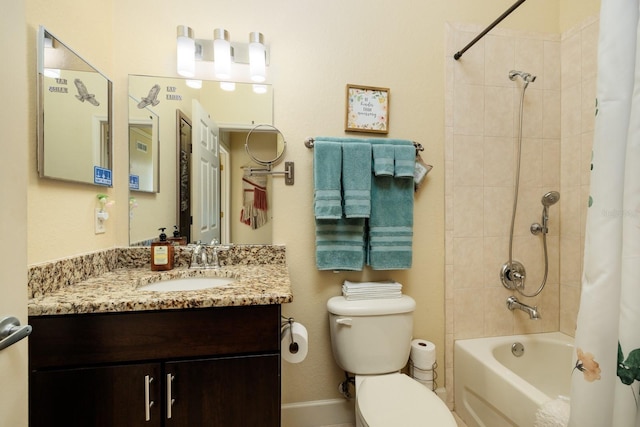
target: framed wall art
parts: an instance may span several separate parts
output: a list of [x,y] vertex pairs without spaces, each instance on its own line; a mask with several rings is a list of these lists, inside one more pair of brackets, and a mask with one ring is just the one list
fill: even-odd
[[387,134],[389,126],[389,89],[385,88],[347,84],[346,89],[346,108],[345,131],[360,132],[366,132]]

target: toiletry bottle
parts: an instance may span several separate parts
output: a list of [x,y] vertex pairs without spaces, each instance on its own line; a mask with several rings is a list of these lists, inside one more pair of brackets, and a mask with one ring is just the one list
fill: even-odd
[[175,224],[174,227],[173,236],[168,238],[169,241],[175,246],[182,246],[187,244],[187,241],[186,236],[181,236],[178,228]]
[[167,240],[167,236],[164,232],[165,228],[160,228],[161,233],[159,237],[159,241],[152,242],[151,247],[151,271],[161,271],[170,270],[173,268],[174,258],[174,246]]

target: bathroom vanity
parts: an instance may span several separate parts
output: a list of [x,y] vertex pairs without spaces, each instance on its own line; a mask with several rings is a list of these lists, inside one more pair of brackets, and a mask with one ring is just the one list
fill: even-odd
[[35,317],[28,319],[34,330],[30,338],[30,425],[34,427],[57,426],[280,426],[280,305],[198,309]]
[[[280,426],[280,342],[281,304],[292,301],[286,264],[223,267],[216,275],[237,275],[238,279],[230,287],[186,292],[158,292],[140,291],[141,276],[157,278],[158,272],[151,274],[146,270],[122,270],[77,283],[31,299],[29,305],[29,322],[34,329],[29,339],[30,393],[30,426],[92,426],[105,427],[138,426]],[[181,276],[199,273],[180,268],[170,274]],[[57,300],[58,313],[52,312]]]

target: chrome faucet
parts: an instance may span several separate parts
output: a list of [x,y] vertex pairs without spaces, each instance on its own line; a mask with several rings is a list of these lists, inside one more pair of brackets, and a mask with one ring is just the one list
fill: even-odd
[[193,247],[190,261],[189,268],[205,268],[206,264],[207,264],[206,259],[206,249],[203,243],[199,241],[195,242]]
[[220,247],[217,239],[213,239],[210,246],[199,241],[195,243],[192,252],[189,268],[204,269],[215,269],[220,268],[218,253],[219,249],[228,249],[228,247]]
[[537,306],[532,307],[523,303],[519,302],[515,296],[510,296],[506,301],[507,308],[510,310],[518,309],[523,311],[530,315],[530,319],[535,320],[542,318],[538,311]]

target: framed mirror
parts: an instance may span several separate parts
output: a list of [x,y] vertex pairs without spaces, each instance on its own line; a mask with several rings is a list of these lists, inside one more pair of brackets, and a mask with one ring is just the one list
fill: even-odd
[[112,187],[112,82],[105,76],[46,29],[40,25],[37,40],[38,99],[37,106],[38,122],[38,172],[40,177]]
[[[203,228],[219,227],[219,240],[223,243],[246,244],[268,244],[272,243],[271,232],[270,210],[265,213],[267,220],[258,229],[240,221],[244,195],[249,184],[242,180],[247,168],[261,166],[249,157],[245,150],[247,135],[258,123],[273,124],[273,94],[271,85],[260,85],[261,93],[257,93],[252,83],[234,83],[230,86],[235,90],[224,90],[219,81],[202,81],[199,88],[182,78],[129,75],[129,115],[130,124],[142,109],[138,108],[136,101],[148,102],[143,111],[154,113],[158,118],[158,188],[157,192],[137,191],[130,187],[130,244],[134,246],[147,245],[157,236],[159,227],[166,227],[168,236],[176,225],[180,235],[190,242],[198,240],[207,241],[208,235],[201,232]],[[203,204],[202,188],[195,185],[198,179],[194,177],[194,168],[204,170],[192,145],[206,134],[200,125],[206,119],[210,124],[211,135],[217,149],[212,162],[215,175],[210,181],[212,187],[220,190],[211,201]],[[271,200],[271,177],[266,177],[266,192],[268,207]],[[210,217],[210,227],[199,226],[198,217]],[[211,215],[202,210],[208,206],[214,206]],[[266,151],[267,156],[274,157],[273,152]],[[130,152],[131,166],[133,170],[133,157]],[[277,143],[266,144],[274,148]]]

